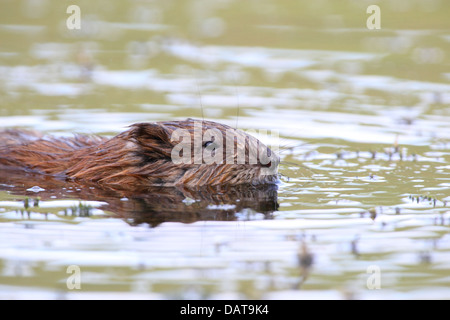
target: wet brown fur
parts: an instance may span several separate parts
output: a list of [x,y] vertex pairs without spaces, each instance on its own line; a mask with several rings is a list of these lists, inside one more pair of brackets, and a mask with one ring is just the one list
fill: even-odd
[[[21,170],[40,173],[77,181],[90,181],[125,189],[138,189],[150,186],[181,186],[192,187],[210,185],[242,184],[243,183],[256,184],[273,183],[276,179],[276,175],[262,175],[261,170],[263,166],[259,164],[175,164],[171,158],[172,149],[180,141],[171,141],[173,130],[180,129],[188,130],[192,139],[194,135],[194,122],[199,120],[188,119],[183,121],[173,121],[150,123],[140,123],[131,125],[129,130],[123,132],[112,138],[94,136],[76,135],[72,137],[46,137],[36,132],[20,130],[7,130],[0,132],[0,166],[1,170]],[[202,131],[213,129],[219,130],[225,137],[225,130],[235,130],[228,126],[210,121],[202,121]],[[250,144],[257,144],[261,148],[267,148],[255,138],[237,130],[236,134],[243,135],[248,139]]]

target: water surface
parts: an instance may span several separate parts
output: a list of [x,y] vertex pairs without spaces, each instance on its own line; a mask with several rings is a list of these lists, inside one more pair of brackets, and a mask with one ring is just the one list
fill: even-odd
[[[286,1],[224,1],[104,2],[77,1],[82,13],[81,30],[69,30],[66,26],[66,4],[39,0],[1,3],[0,15],[0,127],[34,129],[61,136],[79,133],[115,135],[134,122],[194,118],[215,120],[243,129],[265,129],[280,134],[281,175],[278,190],[229,194],[214,198],[185,193],[153,191],[146,196],[96,193],[86,186],[63,183],[49,187],[37,176],[13,176],[3,168],[0,174],[0,298],[5,299],[41,298],[56,299],[101,298],[190,299],[395,299],[450,298],[450,60],[449,5],[444,1],[379,1],[382,17],[381,30],[366,29],[366,3],[350,1],[318,1],[301,3]],[[81,273],[81,289],[69,289],[70,266],[78,266]],[[263,137],[268,144],[279,142]]]

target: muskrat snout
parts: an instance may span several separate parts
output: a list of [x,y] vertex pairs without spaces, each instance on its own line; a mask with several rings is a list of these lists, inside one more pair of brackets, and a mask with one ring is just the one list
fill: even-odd
[[[270,149],[253,136],[241,131],[228,126],[210,121],[205,121],[188,119],[184,126],[177,129],[171,132],[173,145],[171,156],[173,163],[180,165],[197,165],[196,169],[201,172],[203,177],[208,176],[203,172],[211,169],[211,168],[223,170],[230,169],[235,171],[235,175],[241,171],[246,171],[247,182],[252,183],[267,180],[259,177],[265,175],[275,175],[279,160],[278,156]],[[259,171],[253,173],[257,168]],[[236,180],[236,184],[241,182]]]
[[272,166],[272,161],[270,161],[266,164],[261,164],[262,167],[269,168]]

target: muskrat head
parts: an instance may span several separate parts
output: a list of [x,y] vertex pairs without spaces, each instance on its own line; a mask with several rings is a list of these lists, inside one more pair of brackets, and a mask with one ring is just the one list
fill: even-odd
[[277,172],[279,157],[256,138],[242,131],[223,124],[210,121],[188,119],[183,121],[174,121],[150,123],[139,123],[132,125],[130,130],[125,132],[128,143],[133,142],[133,157],[139,159],[138,172],[134,172],[147,180],[148,184],[169,186],[182,185],[190,187],[210,185],[239,184],[258,184],[273,183],[277,181]]

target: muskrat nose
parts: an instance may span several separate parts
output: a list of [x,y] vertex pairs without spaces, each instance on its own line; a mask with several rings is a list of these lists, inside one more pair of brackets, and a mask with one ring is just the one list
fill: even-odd
[[261,164],[262,167],[265,167],[270,168],[272,164],[272,161],[270,161],[266,164]]
[[267,148],[263,154],[263,156],[259,158],[260,162],[259,165],[263,168],[270,168],[275,169],[278,167],[279,159],[277,155],[269,148]]

